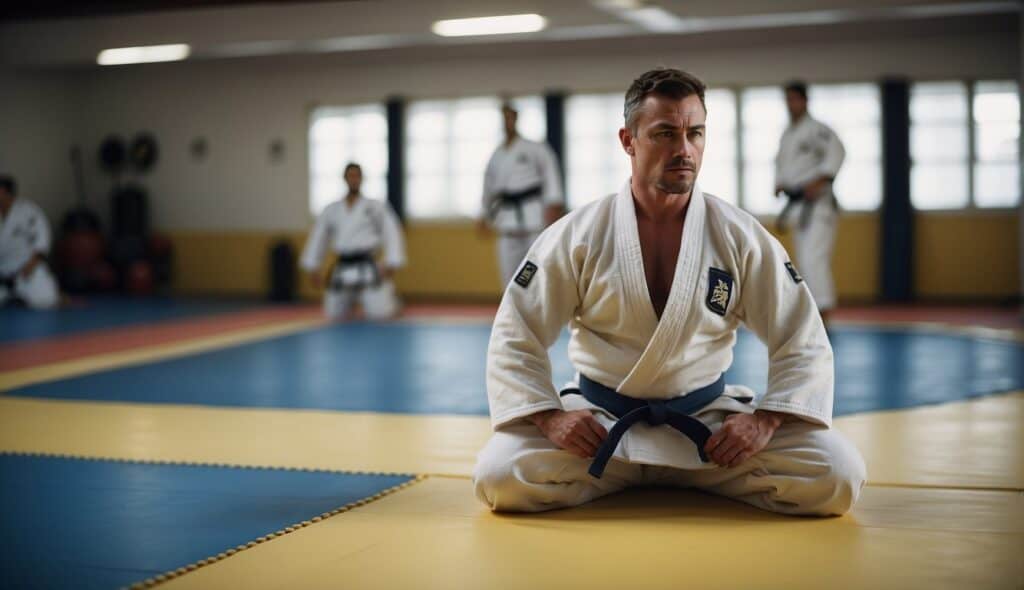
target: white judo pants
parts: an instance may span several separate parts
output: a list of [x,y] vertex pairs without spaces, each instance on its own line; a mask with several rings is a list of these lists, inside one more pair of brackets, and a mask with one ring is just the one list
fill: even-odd
[[389,280],[382,280],[378,286],[369,286],[358,289],[328,289],[324,296],[323,307],[325,314],[329,319],[336,320],[344,318],[357,301],[361,304],[364,313],[367,318],[376,320],[392,318],[400,311],[400,304],[395,292],[394,283]]
[[529,232],[523,233],[499,234],[497,244],[497,250],[500,273],[503,287],[511,281],[534,241],[539,236],[540,232]]
[[13,289],[0,285],[0,305],[6,303],[9,298],[16,296],[23,300],[32,309],[49,309],[57,306],[59,299],[59,292],[56,280],[45,263],[40,261],[28,277],[22,277],[20,273],[16,276]]
[[832,309],[837,304],[832,274],[832,259],[838,220],[838,210],[826,199],[814,205],[807,228],[802,228],[797,224],[794,239],[798,269],[805,280],[819,309],[823,311]]
[[838,515],[847,512],[856,501],[866,479],[865,465],[857,449],[837,431],[802,421],[793,421],[782,424],[766,448],[737,467],[688,470],[626,462],[613,458],[599,480],[587,473],[592,460],[580,458],[557,447],[530,423],[503,428],[496,432],[479,455],[474,475],[474,484],[477,497],[496,511],[534,512],[576,506],[635,485],[691,487],[734,499],[769,511],[794,515]]

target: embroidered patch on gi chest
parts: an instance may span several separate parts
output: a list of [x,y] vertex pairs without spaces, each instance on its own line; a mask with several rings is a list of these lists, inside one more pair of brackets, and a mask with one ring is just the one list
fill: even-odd
[[514,282],[524,288],[527,287],[535,275],[538,267],[530,261],[526,261],[515,277]]
[[734,284],[734,280],[730,274],[722,270],[711,267],[709,271],[708,293],[706,299],[706,303],[709,309],[720,316],[725,316],[730,302]]
[[803,278],[798,272],[790,261],[785,262],[786,268],[794,282],[798,284],[802,282]]

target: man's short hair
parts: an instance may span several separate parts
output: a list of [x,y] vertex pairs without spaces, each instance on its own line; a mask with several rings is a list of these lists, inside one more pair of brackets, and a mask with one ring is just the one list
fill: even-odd
[[807,100],[807,84],[800,80],[793,80],[786,83],[783,88],[787,92],[793,92],[801,96],[805,100]]
[[11,196],[16,196],[17,188],[16,182],[12,176],[6,175],[0,175],[0,188],[5,189]]
[[635,132],[635,119],[645,98],[650,95],[656,95],[678,100],[693,95],[697,95],[706,113],[705,94],[706,86],[702,81],[692,74],[674,68],[658,68],[646,72],[632,82],[625,95],[624,108],[624,118],[626,127]]
[[355,169],[362,173],[362,170],[360,165],[354,162],[350,162],[345,166],[344,170],[343,175],[347,175],[351,169]]

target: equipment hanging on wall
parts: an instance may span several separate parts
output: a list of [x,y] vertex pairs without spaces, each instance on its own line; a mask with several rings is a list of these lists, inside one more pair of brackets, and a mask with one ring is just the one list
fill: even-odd
[[158,160],[159,152],[156,140],[152,134],[146,133],[140,133],[133,139],[128,154],[128,160],[133,170],[137,173],[145,173],[152,169]]
[[115,176],[122,172],[126,164],[127,155],[127,151],[124,140],[120,137],[116,135],[108,135],[101,143],[99,150],[99,163],[101,168],[105,171]]

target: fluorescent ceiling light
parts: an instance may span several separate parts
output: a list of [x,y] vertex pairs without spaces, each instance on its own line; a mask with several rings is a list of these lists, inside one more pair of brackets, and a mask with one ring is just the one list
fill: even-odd
[[163,45],[117,48],[102,50],[96,59],[99,65],[117,65],[177,61],[186,59],[190,53],[190,47],[186,44],[169,44]]
[[435,34],[446,37],[457,36],[490,35],[534,32],[544,29],[547,23],[546,19],[540,15],[532,13],[489,17],[443,20],[435,22],[432,29]]
[[665,32],[682,31],[685,27],[685,21],[668,11],[660,7],[654,6],[646,6],[640,8],[618,12],[619,17],[637,24],[650,31]]

